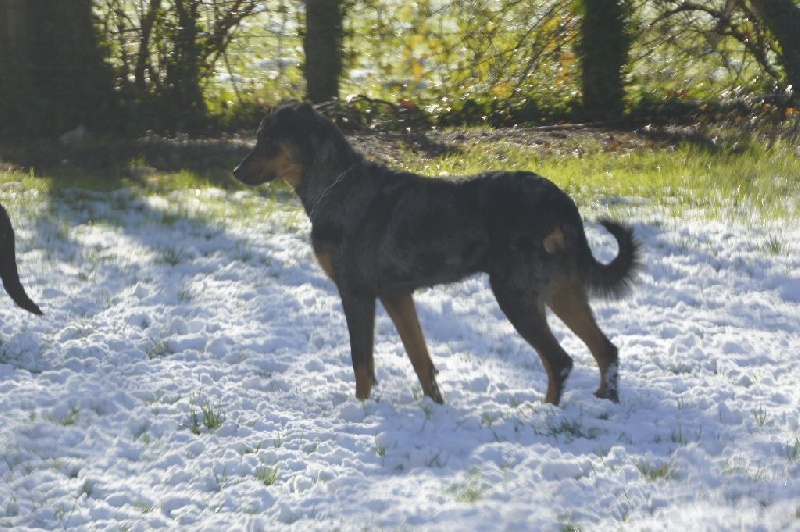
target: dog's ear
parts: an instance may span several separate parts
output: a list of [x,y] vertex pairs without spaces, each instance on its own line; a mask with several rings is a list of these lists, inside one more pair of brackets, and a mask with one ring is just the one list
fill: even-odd
[[271,114],[272,114],[276,123],[285,124],[292,121],[298,107],[298,102],[291,102],[288,104],[284,104],[274,109]]
[[297,110],[298,114],[307,118],[317,118],[317,113],[311,104],[306,102],[303,102],[298,105]]
[[276,117],[280,121],[301,119],[308,120],[316,118],[317,114],[311,104],[295,100],[291,100],[272,109],[270,113]]
[[309,103],[300,103],[279,109],[276,115],[276,120],[279,125],[280,129],[300,143],[304,143],[313,133],[318,126],[319,122],[319,115]]
[[320,116],[317,111],[313,108],[311,104],[303,102],[295,109],[296,117],[295,124],[304,128],[308,133],[319,122]]

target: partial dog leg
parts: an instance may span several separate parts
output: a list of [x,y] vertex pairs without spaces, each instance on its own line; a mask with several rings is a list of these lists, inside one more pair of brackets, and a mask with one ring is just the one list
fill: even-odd
[[349,294],[341,294],[343,306],[349,331],[352,361],[356,382],[356,398],[364,400],[370,397],[372,386],[376,384],[373,352],[374,342],[375,298],[368,296],[356,296]]
[[401,339],[417,375],[425,395],[431,397],[436,403],[442,403],[443,401],[438,385],[435,380],[436,371],[431,360],[419,322],[411,293],[399,295],[382,295],[380,299],[399,332]]
[[492,275],[489,280],[496,298],[501,309],[518,332],[538,353],[548,374],[548,386],[545,401],[555,405],[559,404],[565,383],[572,369],[573,363],[571,358],[562,348],[553,334],[547,322],[544,304],[541,302],[539,294],[531,291],[527,292],[502,280],[497,280],[497,275]]
[[560,277],[553,283],[553,290],[546,302],[554,312],[589,348],[599,367],[600,373],[600,386],[595,393],[596,396],[618,402],[618,351],[616,347],[604,334],[597,324],[584,289],[565,277]]

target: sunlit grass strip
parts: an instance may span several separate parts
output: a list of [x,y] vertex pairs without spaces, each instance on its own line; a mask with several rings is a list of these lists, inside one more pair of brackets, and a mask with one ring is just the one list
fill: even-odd
[[458,175],[498,169],[534,171],[554,181],[580,202],[591,202],[603,197],[641,198],[680,211],[684,209],[700,209],[713,216],[732,209],[746,209],[761,217],[795,217],[800,215],[800,159],[794,146],[787,142],[778,142],[770,147],[752,146],[742,151],[723,150],[714,152],[686,145],[672,150],[645,150],[629,153],[614,153],[600,152],[582,156],[558,156],[542,157],[535,148],[495,142],[472,145],[456,154],[429,161],[409,157],[405,163],[407,169],[430,175]]
[[[502,141],[486,141],[467,145],[457,153],[434,159],[425,159],[409,152],[402,166],[406,169],[433,176],[470,174],[490,170],[530,170],[541,174],[555,182],[584,205],[615,198],[638,198],[669,209],[676,214],[689,210],[700,210],[711,216],[720,216],[733,210],[740,214],[744,211],[756,218],[800,217],[800,149],[788,141],[778,141],[768,146],[752,143],[742,150],[721,149],[714,151],[686,144],[673,149],[651,149],[622,153],[608,153],[597,145],[585,146],[569,155],[544,156],[536,146],[524,146]],[[7,171],[0,172],[0,187],[13,182],[18,184],[16,189],[7,185],[3,200],[13,202],[14,192],[35,190],[52,197],[58,197],[64,189],[104,192],[123,187],[131,188],[141,195],[179,193],[220,187],[255,192],[270,203],[278,199],[283,203],[290,194],[286,186],[280,182],[256,189],[246,188],[226,179],[221,186],[220,180],[186,170],[178,172],[154,174],[144,181],[112,176],[82,175],[51,177],[35,177],[31,174]]]

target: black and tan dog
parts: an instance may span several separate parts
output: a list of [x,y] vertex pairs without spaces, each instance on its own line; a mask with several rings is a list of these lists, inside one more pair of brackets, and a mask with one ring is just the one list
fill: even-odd
[[0,204],[0,278],[6,291],[18,306],[34,314],[41,315],[42,311],[27,295],[20,281],[16,264],[15,247],[15,237],[12,225],[9,217],[4,207]]
[[457,179],[427,178],[368,162],[352,148],[336,126],[309,105],[295,102],[278,107],[265,117],[259,128],[256,146],[234,171],[235,178],[251,186],[282,178],[293,188],[311,219],[311,242],[319,264],[338,287],[349,331],[357,398],[368,398],[376,381],[373,356],[376,299],[380,299],[396,326],[425,394],[440,403],[442,399],[412,298],[414,289],[455,281],[485,271],[500,307],[519,333],[538,351],[549,377],[546,401],[557,405],[574,362],[554,337],[546,320],[546,305],[586,343],[600,367],[600,386],[595,395],[618,402],[618,351],[598,327],[586,297],[589,292],[609,297],[621,295],[628,288],[638,263],[638,246],[631,229],[606,219],[600,223],[616,238],[620,252],[609,264],[599,263],[591,253],[576,204],[553,183],[531,172],[492,172]]

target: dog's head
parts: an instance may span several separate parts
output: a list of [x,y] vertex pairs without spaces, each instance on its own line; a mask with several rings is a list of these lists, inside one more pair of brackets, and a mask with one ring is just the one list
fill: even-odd
[[308,103],[292,102],[280,106],[273,110],[262,120],[257,133],[257,142],[254,148],[236,168],[233,172],[235,178],[248,185],[257,185],[270,182],[277,178],[282,178],[291,186],[296,189],[299,184],[311,150],[309,145],[314,130],[321,118]]

